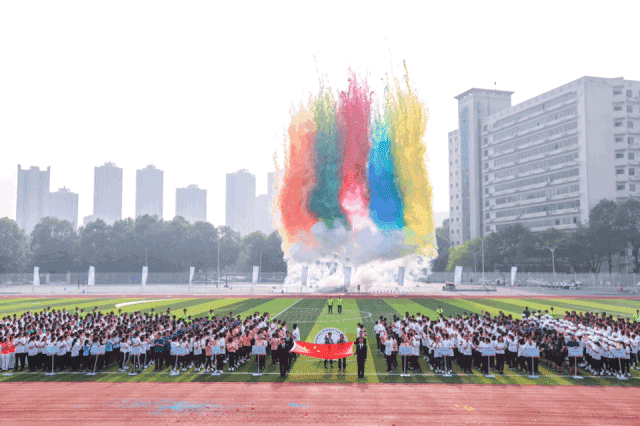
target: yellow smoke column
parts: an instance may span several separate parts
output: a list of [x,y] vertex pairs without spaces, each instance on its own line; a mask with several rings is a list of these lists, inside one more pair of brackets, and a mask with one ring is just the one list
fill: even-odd
[[395,77],[395,91],[388,87],[385,114],[390,129],[391,143],[391,151],[394,157],[394,164],[397,180],[400,185],[404,207],[404,220],[405,244],[418,246],[416,253],[428,257],[437,257],[437,251],[432,202],[433,195],[426,165],[426,148],[422,140],[428,119],[428,112],[420,101],[416,92],[411,89],[405,64],[405,89]]

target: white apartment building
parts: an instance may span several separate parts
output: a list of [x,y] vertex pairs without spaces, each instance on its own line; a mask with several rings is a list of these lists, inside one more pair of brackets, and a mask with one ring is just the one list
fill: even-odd
[[243,237],[255,231],[256,231],[255,215],[256,189],[256,179],[254,175],[249,173],[245,168],[234,173],[226,173],[226,180],[225,224]]
[[150,165],[145,168],[136,171],[136,217],[147,214],[152,215],[157,215],[161,220],[163,217],[163,171],[158,169],[153,165]]
[[190,185],[185,188],[180,188],[176,189],[176,216],[181,216],[188,222],[192,224],[198,221],[206,221],[206,195],[207,191],[205,189],[201,189],[196,185]]
[[34,166],[29,169],[22,169],[20,163],[18,166],[16,216],[16,221],[18,225],[26,234],[30,234],[34,228],[46,214],[46,206],[50,185],[50,166],[46,170],[40,171],[39,167]]
[[76,230],[78,226],[78,201],[79,197],[77,193],[72,193],[68,188],[64,187],[55,192],[49,193],[46,208],[46,216],[54,217],[60,220],[65,220],[71,223]]
[[123,169],[110,162],[100,167],[95,167],[94,176],[94,199],[93,216],[101,218],[109,225],[113,225],[114,222],[122,219],[123,181]]
[[[480,181],[475,184],[481,188],[480,209],[469,209],[471,232],[465,234],[464,224],[459,235],[452,226],[451,240],[454,245],[518,223],[536,232],[552,228],[563,229],[574,229],[580,224],[587,224],[590,210],[602,199],[622,201],[630,197],[640,197],[640,119],[640,82],[614,78],[583,77],[516,105],[503,108],[482,119],[480,137],[473,150],[482,151],[474,166],[480,169]],[[463,172],[450,163],[450,172]],[[450,208],[455,209],[456,205],[453,197]],[[454,156],[450,153],[450,161],[455,161]]]
[[473,88],[457,96],[459,129],[449,133],[450,189],[450,240],[452,245],[457,245],[482,235],[482,169],[480,145],[483,119],[511,105],[511,96],[513,92],[479,89]]

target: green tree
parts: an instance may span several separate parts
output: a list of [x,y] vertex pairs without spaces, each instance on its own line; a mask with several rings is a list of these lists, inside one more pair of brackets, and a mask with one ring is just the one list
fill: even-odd
[[626,240],[631,248],[634,260],[634,267],[633,271],[636,273],[640,272],[639,256],[640,248],[640,201],[630,198],[619,206],[616,221],[616,227]]
[[74,268],[74,245],[76,244],[77,236],[76,232],[70,222],[57,219],[53,217],[45,217],[35,226],[31,234],[31,263],[30,267],[38,265],[43,272],[58,273],[65,273]]
[[80,271],[87,271],[90,266],[95,266],[96,270],[102,272],[113,272],[107,269],[114,263],[112,261],[113,251],[111,247],[111,240],[112,234],[109,227],[102,219],[98,219],[90,223],[85,227],[81,227],[79,231],[80,237],[77,254],[77,266]]
[[246,272],[251,271],[253,266],[259,266],[261,255],[267,250],[267,238],[262,232],[256,231],[242,238],[240,244],[239,257],[237,261],[236,268],[237,272]]
[[605,257],[608,261],[609,273],[612,272],[612,255],[624,248],[625,240],[619,228],[616,226],[618,214],[618,206],[614,201],[604,199],[600,201],[591,211],[589,217],[589,223],[590,237],[597,252]]
[[449,260],[450,238],[450,219],[444,219],[442,226],[436,229],[436,237],[438,249],[438,257],[431,259],[431,270],[439,272],[447,269]]
[[222,235],[220,242],[220,271],[224,270],[238,263],[240,251],[240,235],[227,226],[221,226],[217,228],[215,253],[217,257],[217,248],[218,238]]
[[14,220],[5,217],[0,219],[0,273],[17,272],[23,271],[25,267],[27,247],[27,241],[24,233]]
[[274,231],[267,237],[266,244],[266,252],[263,256],[263,267],[265,272],[287,272],[287,265],[284,259],[284,254],[282,250],[282,240],[278,232]]
[[135,227],[135,221],[131,218],[116,221],[112,226],[108,227],[111,254],[110,253],[111,264],[105,266],[106,270],[113,272],[140,272],[144,263],[144,253],[141,255],[136,238]]

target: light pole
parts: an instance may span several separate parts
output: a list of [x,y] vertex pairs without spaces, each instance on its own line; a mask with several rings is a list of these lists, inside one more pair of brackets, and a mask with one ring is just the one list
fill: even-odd
[[554,286],[556,281],[555,274],[555,265],[554,252],[557,247],[551,248],[548,247],[548,248],[551,252],[552,256],[552,264],[553,276]]
[[223,228],[219,227],[218,232],[218,240],[217,259],[217,282],[219,285],[220,281],[220,241],[222,237],[222,229]]
[[472,255],[473,253],[474,259],[474,273],[477,273],[477,266],[476,255],[480,253],[479,251],[471,252]]
[[482,246],[482,277],[483,285],[486,285],[485,280],[484,262],[484,240],[481,240]]

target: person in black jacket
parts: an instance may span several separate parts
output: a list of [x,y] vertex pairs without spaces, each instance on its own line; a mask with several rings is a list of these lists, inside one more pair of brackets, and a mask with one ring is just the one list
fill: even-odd
[[281,377],[286,377],[286,373],[288,369],[288,365],[289,353],[288,345],[285,338],[280,340],[278,347],[279,360],[280,374]]
[[364,378],[364,374],[365,366],[367,355],[367,346],[366,339],[362,330],[358,338],[355,343],[356,347],[356,351],[358,370],[358,378]]
[[285,343],[286,352],[287,366],[287,371],[288,373],[291,369],[293,358],[293,353],[289,351],[291,351],[294,345],[294,339],[292,335],[292,332],[288,330],[286,334]]

